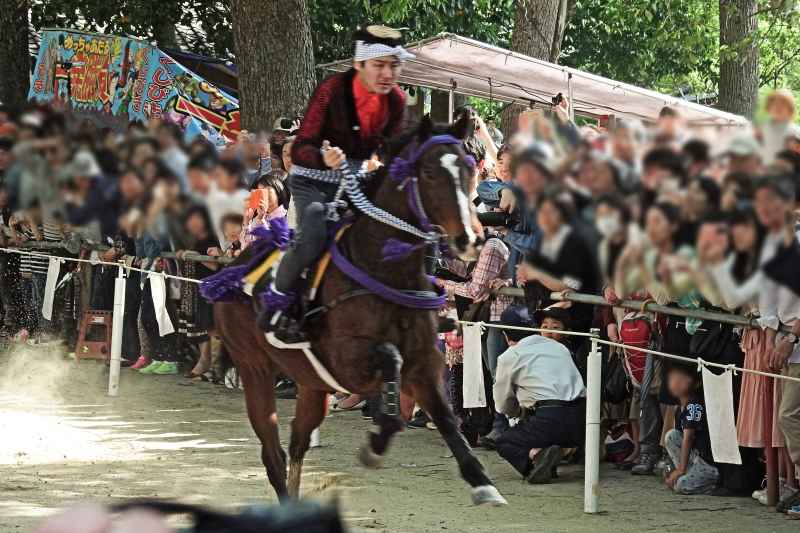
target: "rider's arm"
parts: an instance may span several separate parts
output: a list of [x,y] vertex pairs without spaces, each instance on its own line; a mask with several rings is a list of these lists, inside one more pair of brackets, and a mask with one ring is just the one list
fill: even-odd
[[305,167],[323,169],[327,168],[323,160],[321,152],[323,130],[327,116],[327,109],[332,97],[332,86],[336,78],[329,78],[317,87],[310,100],[292,147],[292,160],[294,164]]

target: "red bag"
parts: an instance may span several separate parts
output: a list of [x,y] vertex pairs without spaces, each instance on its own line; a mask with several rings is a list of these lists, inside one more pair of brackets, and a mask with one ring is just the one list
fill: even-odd
[[[653,316],[649,313],[631,312],[624,316],[619,327],[619,334],[623,344],[642,348],[651,349],[656,328]],[[626,348],[624,350],[625,356],[624,360],[627,373],[635,385],[640,386],[644,376],[647,353],[637,350]]]

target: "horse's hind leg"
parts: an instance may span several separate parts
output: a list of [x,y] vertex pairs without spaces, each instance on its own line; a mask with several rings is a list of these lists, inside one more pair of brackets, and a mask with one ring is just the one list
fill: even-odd
[[390,443],[392,436],[403,428],[404,424],[400,408],[400,379],[402,364],[402,358],[395,346],[388,343],[381,343],[372,349],[382,380],[382,391],[380,397],[380,409],[375,417],[375,421],[379,428],[379,432],[369,432],[367,445],[360,449],[359,458],[363,465],[372,468],[379,468],[382,464],[384,455]]
[[274,375],[270,372],[262,372],[245,368],[240,371],[240,375],[244,388],[248,416],[254,430],[261,442],[262,448],[262,461],[266,469],[268,479],[281,501],[287,500],[288,496],[286,481],[286,454],[281,446],[279,438],[279,431],[274,389]]
[[456,459],[462,476],[472,488],[472,502],[477,505],[506,505],[507,501],[494,486],[492,482],[485,472],[483,466],[474,454],[462,434],[458,431],[456,419],[445,397],[441,375],[437,365],[431,365],[424,376],[413,374],[407,377],[417,378],[410,384],[414,398],[429,415]]
[[288,493],[293,498],[297,498],[299,495],[303,461],[305,454],[309,448],[311,432],[322,424],[327,408],[327,392],[312,390],[298,384],[298,394],[295,409],[295,417],[292,423],[292,427],[289,451],[290,460],[288,478]]

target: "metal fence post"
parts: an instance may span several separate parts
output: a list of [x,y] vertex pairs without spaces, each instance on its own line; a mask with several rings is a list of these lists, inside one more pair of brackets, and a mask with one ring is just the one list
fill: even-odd
[[600,440],[601,396],[601,353],[597,338],[599,334],[599,329],[593,328],[590,332],[595,335],[591,340],[591,349],[587,362],[587,391],[586,414],[585,459],[584,513],[598,513],[599,487]]
[[125,294],[126,282],[124,265],[119,266],[118,276],[115,281],[113,314],[112,319],[112,331],[110,365],[108,391],[109,396],[118,396],[121,361],[121,348],[123,332],[123,327],[125,303]]

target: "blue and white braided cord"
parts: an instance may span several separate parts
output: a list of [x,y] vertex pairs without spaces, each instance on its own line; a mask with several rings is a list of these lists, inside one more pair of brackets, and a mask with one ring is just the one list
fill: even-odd
[[377,221],[394,228],[405,232],[429,242],[436,242],[441,236],[435,232],[425,232],[372,204],[361,189],[359,181],[359,176],[351,170],[348,162],[343,162],[340,167],[343,177],[337,196],[337,200],[340,201],[340,192],[344,189],[353,206],[369,217]]

